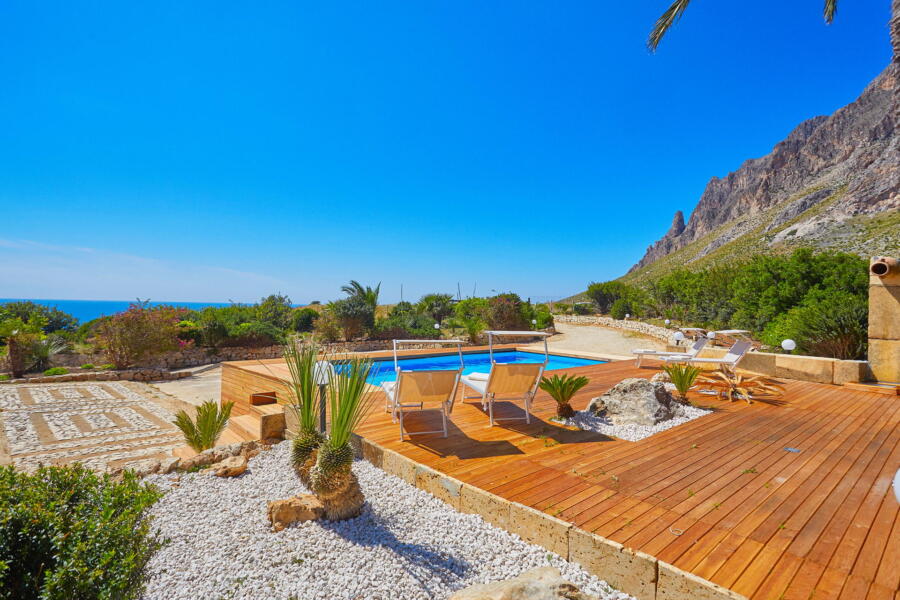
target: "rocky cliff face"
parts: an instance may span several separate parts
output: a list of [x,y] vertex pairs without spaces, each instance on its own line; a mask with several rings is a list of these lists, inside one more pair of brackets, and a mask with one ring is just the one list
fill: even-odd
[[900,242],[900,140],[897,129],[900,118],[900,68],[895,62],[869,85],[857,100],[829,116],[815,117],[801,124],[767,156],[746,161],[738,170],[723,178],[712,178],[685,226],[680,210],[666,235],[649,247],[645,255],[629,272],[635,278],[652,265],[659,269],[664,258],[685,266],[696,262],[698,266],[736,255],[802,245],[837,248],[862,254],[896,252]]

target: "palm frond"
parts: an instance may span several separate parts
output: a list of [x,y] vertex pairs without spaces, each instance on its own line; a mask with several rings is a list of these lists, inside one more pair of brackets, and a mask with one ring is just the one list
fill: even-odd
[[207,401],[197,407],[195,421],[184,411],[179,411],[176,415],[174,423],[182,432],[188,445],[198,453],[214,447],[221,434],[227,426],[231,411],[233,406],[233,402],[226,402],[220,407],[214,401]]
[[824,18],[826,23],[830,24],[832,23],[837,10],[837,0],[825,0],[824,5]]
[[334,449],[347,445],[353,432],[368,413],[375,399],[375,393],[368,389],[367,379],[372,367],[372,362],[366,358],[353,357],[341,363],[329,383],[329,404],[331,416],[328,444]]
[[540,389],[546,391],[559,404],[568,404],[576,393],[588,384],[589,380],[584,376],[575,376],[568,374],[560,375],[556,374],[550,377],[543,377],[539,384]]
[[689,4],[690,0],[675,0],[672,4],[657,20],[648,38],[647,45],[651,52],[655,52],[660,42],[671,27],[679,20]]
[[310,343],[299,345],[292,341],[286,346],[283,355],[290,374],[290,381],[285,381],[284,385],[291,400],[290,407],[297,416],[301,431],[307,432],[316,430],[319,420],[319,404],[316,397],[316,382],[315,378],[316,364],[319,357],[319,349],[315,343]]

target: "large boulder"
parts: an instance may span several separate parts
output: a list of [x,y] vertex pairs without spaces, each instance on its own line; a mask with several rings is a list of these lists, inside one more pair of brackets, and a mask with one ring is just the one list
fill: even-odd
[[630,378],[622,381],[601,396],[592,400],[587,409],[598,415],[607,417],[614,425],[642,425],[651,426],[674,417],[679,411],[679,403],[668,389],[666,384],[639,378]]
[[321,501],[314,495],[303,494],[298,496],[282,500],[269,501],[268,506],[268,518],[272,526],[273,531],[278,532],[282,530],[292,523],[320,519],[324,513],[324,507]]
[[456,592],[448,600],[600,600],[597,596],[592,595],[581,592],[578,587],[562,578],[558,569],[550,567],[543,567],[530,570],[512,579],[484,584],[478,584]]

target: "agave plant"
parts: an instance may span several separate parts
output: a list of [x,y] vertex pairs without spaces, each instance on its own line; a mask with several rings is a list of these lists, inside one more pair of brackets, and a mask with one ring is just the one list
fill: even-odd
[[719,396],[726,397],[730,401],[740,398],[751,404],[754,397],[778,396],[784,393],[783,387],[761,376],[746,376],[722,370],[702,376],[700,383],[717,391]]
[[570,404],[572,396],[589,383],[588,377],[582,376],[575,376],[568,374],[559,375],[557,374],[550,377],[543,377],[539,383],[539,387],[550,395],[557,403],[557,416],[564,419],[568,419],[574,415],[574,410]]
[[685,364],[676,364],[678,363],[665,366],[664,371],[666,372],[678,391],[681,402],[685,404],[689,404],[687,394],[701,372],[700,368]]
[[220,408],[215,401],[206,401],[197,408],[195,422],[183,409],[177,413],[174,423],[183,433],[187,444],[198,453],[214,447],[219,437],[227,426],[234,402],[225,402]]
[[318,348],[314,343],[299,346],[292,342],[286,347],[283,355],[290,373],[290,380],[284,383],[291,401],[288,408],[296,415],[299,426],[297,435],[292,444],[292,463],[298,476],[307,488],[310,484],[309,471],[315,464],[319,447],[325,439],[324,434],[317,429],[319,421],[319,404],[316,398],[316,365],[319,353]]
[[328,438],[319,446],[314,468],[310,472],[310,488],[323,504],[325,517],[331,520],[342,520],[357,516],[362,509],[364,498],[356,477],[352,471],[354,453],[350,443],[352,434],[367,414],[375,398],[374,394],[368,390],[366,380],[373,364],[367,359],[354,357],[343,362],[328,384],[331,423]]

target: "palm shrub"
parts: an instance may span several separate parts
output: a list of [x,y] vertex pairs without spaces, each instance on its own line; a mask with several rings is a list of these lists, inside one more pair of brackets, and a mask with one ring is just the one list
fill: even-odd
[[30,348],[31,368],[40,371],[46,370],[50,368],[53,358],[62,353],[66,352],[70,348],[68,343],[62,336],[50,334],[43,339],[35,340]]
[[330,380],[328,390],[331,421],[328,437],[319,447],[315,465],[310,472],[310,488],[323,504],[325,517],[331,520],[341,520],[358,516],[365,500],[356,477],[352,471],[354,453],[350,443],[352,434],[371,408],[375,395],[368,391],[366,381],[373,364],[365,358],[351,358],[340,365],[336,373]]
[[61,467],[42,467],[32,474],[18,472],[11,467],[0,468],[0,600],[134,599],[140,597],[147,563],[160,545],[160,541],[151,529],[147,510],[162,495],[154,487],[143,483],[131,472],[126,472],[119,483],[107,475],[98,475],[79,464]]
[[476,316],[464,316],[462,317],[458,317],[454,320],[453,324],[464,331],[470,343],[474,344],[478,344],[486,325],[482,319]]
[[702,369],[686,364],[672,364],[664,367],[664,371],[666,372],[679,393],[680,400],[685,404],[689,403],[687,397],[687,393],[693,385],[700,373]]
[[539,387],[553,397],[557,404],[557,414],[559,418],[566,419],[571,418],[574,414],[574,409],[571,407],[570,402],[575,393],[587,385],[589,381],[587,377],[583,376],[574,376],[570,374],[566,374],[560,375],[556,374],[550,377],[542,377]]
[[45,320],[39,317],[32,316],[27,322],[18,317],[8,318],[0,322],[0,339],[4,340],[6,345],[5,350],[6,360],[10,372],[14,378],[23,377],[27,369],[31,367],[32,361],[32,350],[44,337],[42,330]]
[[314,343],[301,345],[291,343],[284,349],[284,357],[290,373],[290,380],[284,383],[291,401],[289,406],[296,416],[299,425],[297,434],[292,444],[292,463],[299,478],[308,488],[310,484],[309,474],[316,461],[319,447],[325,440],[324,434],[318,431],[319,416],[319,404],[316,397],[316,383],[315,379],[316,364],[319,353],[318,348]]
[[183,433],[187,444],[198,453],[214,447],[218,439],[227,426],[234,402],[225,402],[220,408],[215,401],[206,401],[197,408],[195,422],[183,409],[177,413],[174,423]]

